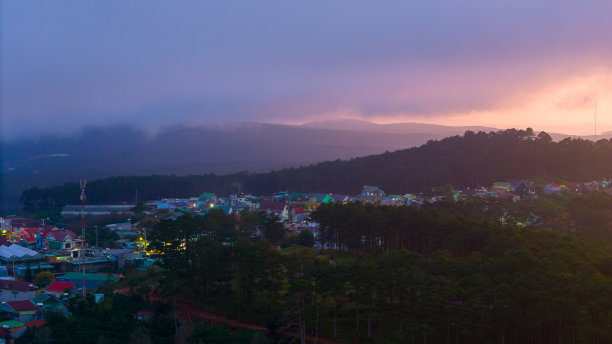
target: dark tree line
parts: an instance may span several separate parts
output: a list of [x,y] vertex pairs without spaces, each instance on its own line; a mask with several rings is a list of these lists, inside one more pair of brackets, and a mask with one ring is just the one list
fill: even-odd
[[[612,142],[605,139],[594,142],[581,139],[565,139],[559,142],[553,142],[548,134],[542,132],[537,135],[530,129],[524,130],[511,129],[497,132],[467,132],[462,136],[454,136],[438,141],[431,141],[419,147],[343,161],[330,161],[299,168],[291,168],[265,173],[251,173],[245,172],[227,175],[149,176],[115,177],[97,180],[88,184],[88,204],[103,204],[135,201],[137,193],[140,200],[194,196],[204,191],[224,195],[236,192],[247,192],[258,195],[269,195],[280,190],[304,192],[330,192],[350,194],[358,194],[362,185],[378,185],[391,193],[401,193],[423,191],[435,186],[450,184],[459,187],[490,185],[494,182],[512,179],[530,178],[545,181],[555,178],[560,180],[583,181],[612,176]],[[23,191],[20,203],[28,210],[58,207],[79,202],[78,183],[68,183],[62,186],[47,188],[34,188]]]
[[295,246],[278,251],[262,238],[253,238],[247,228],[261,226],[263,221],[239,224],[232,216],[220,213],[202,217],[186,215],[175,222],[161,221],[154,229],[152,246],[163,261],[166,283],[161,287],[169,294],[183,295],[195,303],[225,317],[264,323],[280,338],[288,333],[297,339],[315,336],[335,338],[342,342],[449,343],[603,343],[612,341],[612,300],[609,296],[612,291],[612,243],[590,240],[549,230],[496,224],[481,218],[469,218],[433,207],[418,209],[406,207],[374,207],[358,205],[333,205],[321,208],[315,215],[323,224],[322,239],[331,248],[323,250]]
[[[68,317],[54,313],[47,313],[48,324],[41,327],[31,327],[23,336],[16,340],[16,343],[73,343],[77,344],[120,343],[136,343],[169,344],[174,342],[175,329],[173,325],[170,305],[157,302],[152,303],[146,301],[139,295],[128,296],[107,294],[106,299],[102,304],[94,303],[92,295],[85,300],[70,299],[68,307],[72,315]],[[151,313],[150,319],[146,322],[135,320],[132,314],[145,309]]]

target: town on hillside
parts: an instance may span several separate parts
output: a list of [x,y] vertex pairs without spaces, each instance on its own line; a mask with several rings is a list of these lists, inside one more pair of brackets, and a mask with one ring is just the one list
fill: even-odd
[[[105,205],[65,205],[61,211],[62,222],[11,215],[0,218],[0,305],[0,314],[5,321],[0,322],[0,338],[17,338],[29,328],[44,325],[46,312],[57,312],[70,315],[66,303],[69,298],[93,294],[96,300],[104,298],[99,288],[122,277],[120,272],[130,269],[146,270],[155,264],[157,258],[147,251],[147,230],[160,220],[175,220],[186,214],[204,215],[214,209],[239,218],[244,211],[264,212],[281,223],[286,234],[297,236],[305,230],[313,234],[315,248],[326,248],[318,239],[320,225],[309,216],[323,204],[346,204],[356,202],[377,206],[406,206],[419,207],[445,200],[456,201],[483,198],[505,199],[514,202],[565,192],[582,193],[601,191],[611,194],[610,181],[551,183],[538,187],[534,182],[526,180],[513,180],[505,182],[496,182],[488,188],[482,187],[456,190],[449,186],[436,188],[427,193],[396,195],[387,193],[378,186],[364,186],[359,195],[349,195],[329,193],[303,193],[282,191],[267,197],[240,194],[222,197],[206,192],[192,198],[151,200],[137,204]],[[73,224],[82,219],[125,218],[125,221],[108,223],[94,228],[94,235],[84,236],[79,227]],[[518,223],[536,225],[537,215]],[[107,233],[102,246],[98,237],[98,231]],[[258,229],[252,236],[264,236]],[[499,218],[502,224],[508,219]]]

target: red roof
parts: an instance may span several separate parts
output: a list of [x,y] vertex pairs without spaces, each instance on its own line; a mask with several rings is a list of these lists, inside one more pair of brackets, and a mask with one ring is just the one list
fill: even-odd
[[44,231],[43,232],[43,236],[46,240],[48,238],[46,237],[50,234],[56,235],[57,234],[62,232],[59,230],[52,230],[48,231],[46,230]]
[[36,235],[39,233],[39,229],[37,228],[24,228],[23,230],[22,228],[22,233],[24,233],[31,236]]
[[52,231],[48,234],[52,234],[56,241],[65,241],[66,237],[70,236],[73,239],[77,239],[78,237],[76,234],[71,231]]
[[33,227],[38,227],[42,224],[40,220],[36,220],[24,218],[22,219],[17,219],[10,221],[9,225],[13,227],[13,228],[28,227],[32,228]]
[[68,288],[72,288],[75,284],[71,282],[53,281],[46,289],[47,291],[62,292],[66,289]]
[[21,311],[35,311],[36,309],[36,305],[35,305],[30,301],[9,301],[5,303],[16,311],[20,312]]
[[26,243],[33,243],[37,241],[38,240],[34,237],[30,236],[26,236],[24,239]]
[[47,324],[48,323],[47,320],[43,319],[39,320],[34,320],[26,322],[26,326],[29,328],[34,327],[39,327]]
[[23,291],[27,291],[32,283],[22,281],[4,280],[0,280],[0,290],[8,290]]
[[281,211],[283,211],[285,206],[285,204],[284,203],[276,202],[261,202],[260,205],[259,209],[262,210]]
[[296,215],[298,214],[302,214],[304,213],[304,209],[301,207],[297,207],[293,209]]

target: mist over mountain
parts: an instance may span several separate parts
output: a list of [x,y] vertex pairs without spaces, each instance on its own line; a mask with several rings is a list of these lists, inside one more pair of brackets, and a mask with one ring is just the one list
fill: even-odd
[[228,124],[212,124],[207,126],[193,127],[180,126],[162,129],[153,133],[127,126],[119,126],[103,128],[88,128],[73,136],[52,136],[3,142],[2,147],[3,173],[2,206],[15,205],[21,190],[27,187],[56,185],[85,178],[89,180],[119,175],[175,174],[180,175],[213,173],[222,174],[240,171],[261,172],[290,167],[305,165],[326,160],[347,159],[417,146],[431,140],[462,133],[466,130],[494,130],[494,128],[441,126],[415,123],[408,123],[381,125],[363,121],[329,121],[298,126],[247,122]]
[[[363,185],[376,185],[391,193],[400,194],[425,191],[438,186],[450,184],[458,188],[487,186],[496,181],[505,181],[513,179],[531,179],[541,184],[551,182],[581,182],[608,178],[612,173],[612,141],[604,139],[595,142],[577,138],[567,138],[557,142],[544,132],[536,134],[531,130],[510,129],[490,133],[470,131],[440,140],[431,140],[420,146],[346,160],[327,161],[296,168],[288,168],[262,173],[243,172],[223,175],[206,174],[183,176],[119,176],[96,180],[87,185],[92,204],[103,203],[134,202],[136,190],[142,199],[156,199],[162,197],[189,197],[206,191],[222,195],[239,192],[247,192],[256,195],[269,195],[280,190],[303,192],[315,192],[353,194],[358,193]],[[26,209],[50,208],[78,202],[78,183],[74,182],[54,188],[34,188],[23,191],[21,202]]]
[[386,133],[407,134],[416,134],[423,133],[448,136],[462,134],[466,131],[472,131],[476,132],[481,131],[487,132],[500,130],[498,128],[482,126],[451,126],[431,124],[411,122],[386,124],[379,124],[363,120],[353,119],[340,119],[336,120],[320,121],[307,122],[300,126],[307,128],[324,128],[336,130],[351,131],[382,132]]
[[[263,172],[327,161],[360,157],[418,146],[429,141],[462,134],[466,131],[489,132],[498,130],[494,128],[476,126],[460,127],[415,123],[379,124],[358,120],[335,120],[320,122],[310,122],[300,126],[246,122],[230,124],[214,124],[196,127],[180,126],[162,129],[155,133],[127,126],[85,129],[78,134],[70,136],[50,136],[6,142],[2,143],[2,208],[17,207],[20,191],[32,187],[43,187],[77,181],[83,178],[90,180],[112,176],[127,175],[173,174],[178,175],[215,173],[226,174],[240,171]],[[569,136],[561,134],[551,134],[553,139],[560,140]]]

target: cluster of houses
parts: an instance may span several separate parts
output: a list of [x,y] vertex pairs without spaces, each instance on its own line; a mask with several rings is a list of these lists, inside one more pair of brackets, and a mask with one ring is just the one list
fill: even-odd
[[[297,233],[304,229],[308,229],[316,235],[318,224],[312,221],[309,215],[321,205],[329,203],[345,203],[358,202],[382,206],[414,206],[419,207],[425,203],[434,203],[440,200],[451,197],[456,200],[478,197],[485,198],[505,198],[516,202],[536,197],[540,194],[552,194],[564,191],[584,192],[604,189],[610,185],[610,181],[581,183],[549,184],[537,190],[534,182],[525,179],[496,182],[490,187],[471,188],[450,190],[444,194],[429,193],[387,194],[379,186],[364,186],[359,194],[353,195],[330,193],[305,193],[282,191],[270,196],[256,196],[243,194],[220,197],[212,193],[205,192],[196,197],[177,199],[163,199],[150,201],[145,204],[145,212],[158,220],[165,219],[174,220],[186,213],[204,215],[212,209],[220,210],[228,214],[234,214],[238,217],[243,210],[262,211],[277,215],[289,232]],[[105,215],[118,211],[122,214],[133,215],[131,210],[135,205],[94,205],[82,207],[76,206],[65,206],[61,214],[68,216],[78,214],[82,211],[87,215]],[[123,247],[129,249],[137,248],[138,243],[130,239],[143,235],[133,229],[130,222],[107,225],[121,237]]]
[[12,265],[13,272],[17,275],[23,270],[26,263],[32,269],[39,269],[42,264],[64,262],[68,263],[75,262],[84,262],[86,249],[85,239],[71,231],[58,228],[57,226],[46,224],[44,220],[38,220],[26,218],[19,216],[0,217],[0,263],[7,265]]
[[[119,274],[95,272],[101,270],[107,270],[112,265],[114,256],[107,252],[97,256],[91,252],[95,250],[86,246],[84,238],[69,230],[62,229],[43,220],[30,219],[19,216],[0,216],[0,321],[0,344],[7,338],[17,338],[23,334],[28,327],[39,326],[45,323],[45,314],[49,312],[57,312],[69,314],[65,305],[66,299],[85,290],[92,291],[104,284],[118,278]],[[55,278],[51,283],[41,289],[28,281],[41,271],[50,271]],[[133,254],[135,250],[126,250],[130,252],[118,252]]]
[[281,220],[288,225],[309,222],[309,214],[323,204],[334,203],[347,203],[358,202],[382,206],[420,206],[426,202],[433,203],[447,197],[452,197],[456,200],[471,197],[506,197],[517,200],[536,197],[534,183],[526,180],[495,183],[490,189],[484,188],[457,190],[453,190],[452,195],[416,194],[386,194],[379,186],[364,186],[360,194],[356,195],[351,195],[332,193],[303,193],[282,191],[268,197],[261,197],[249,195],[231,195],[227,197],[219,197],[211,193],[204,193],[197,197],[181,199],[164,199],[152,201],[145,204],[151,209],[149,213],[159,219],[175,219],[186,213],[205,214],[212,209],[218,209],[230,214],[237,214],[246,209],[250,211],[262,211],[278,215]]
[[0,218],[0,263],[13,276],[22,277],[26,274],[35,274],[41,271],[48,270],[56,274],[68,272],[79,272],[84,270],[88,272],[109,271],[116,271],[127,266],[144,269],[154,264],[144,251],[145,241],[141,233],[135,232],[130,222],[108,225],[109,229],[120,233],[120,238],[112,248],[100,248],[95,246],[95,242],[86,243],[85,238],[70,231],[50,224],[44,220],[37,220],[12,215]]
[[[30,327],[36,327],[46,324],[46,315],[51,312],[59,313],[67,316],[71,314],[66,306],[68,299],[83,291],[83,287],[85,282],[85,290],[95,290],[109,282],[114,281],[120,278],[120,274],[84,273],[71,272],[58,276],[41,290],[28,281],[16,280],[8,276],[5,266],[4,269],[0,269],[0,320],[0,341],[12,338],[19,338]],[[103,299],[103,294],[94,294],[95,300],[99,301]]]
[[608,180],[602,181],[580,182],[567,182],[563,184],[551,183],[545,185],[543,192],[545,194],[557,194],[565,191],[581,193],[588,192],[603,191],[609,194],[611,189],[609,187],[612,181]]

